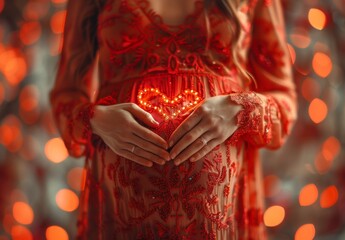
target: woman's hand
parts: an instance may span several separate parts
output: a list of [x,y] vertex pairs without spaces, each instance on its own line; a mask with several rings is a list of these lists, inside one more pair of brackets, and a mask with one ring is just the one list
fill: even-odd
[[145,166],[151,167],[154,162],[163,165],[166,161],[170,160],[170,156],[166,149],[168,148],[166,141],[162,138],[137,122],[139,121],[150,127],[156,127],[159,125],[150,114],[142,109],[134,103],[124,103],[122,104],[111,105],[107,106],[97,105],[94,110],[94,115],[90,121],[93,132],[102,138],[106,145],[117,154],[128,159]]
[[180,164],[188,159],[193,162],[199,160],[212,150],[216,146],[223,142],[234,133],[237,128],[236,121],[236,115],[242,108],[242,106],[232,102],[229,97],[225,95],[217,96],[206,99],[180,126],[179,126],[171,136],[169,141],[169,145],[171,148],[170,155],[176,165]]

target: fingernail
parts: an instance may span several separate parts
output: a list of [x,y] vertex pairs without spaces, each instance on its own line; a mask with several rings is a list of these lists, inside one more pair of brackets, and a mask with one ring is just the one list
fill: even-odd
[[160,163],[161,165],[165,165],[166,161],[164,160],[163,159]]
[[151,122],[152,122],[157,125],[160,123],[158,122],[151,116]]
[[177,156],[176,155],[175,153],[171,153],[171,159],[173,159]]
[[174,162],[177,167],[180,163],[180,160],[178,159],[177,158]]
[[190,160],[192,162],[196,161],[195,160],[195,157],[191,157]]

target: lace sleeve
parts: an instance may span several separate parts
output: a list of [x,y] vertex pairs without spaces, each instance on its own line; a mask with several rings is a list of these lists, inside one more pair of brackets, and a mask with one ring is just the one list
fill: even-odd
[[291,67],[291,62],[287,48],[285,36],[285,29],[280,0],[263,0],[258,2],[253,21],[252,42],[248,57],[248,69],[253,76],[257,86],[254,91],[230,95],[231,100],[245,107],[238,115],[238,124],[239,128],[236,133],[237,137],[244,137],[247,141],[256,146],[264,146],[270,148],[277,148],[281,146],[289,133],[296,118],[296,111],[297,109],[295,87],[292,76]]
[[89,121],[93,114],[93,110],[92,95],[96,88],[97,84],[92,76],[93,71],[93,67],[97,61],[95,56],[97,51],[95,40],[87,41],[87,33],[93,29],[85,29],[94,27],[87,22],[95,21],[95,27],[97,23],[97,6],[91,2],[97,2],[90,0],[85,1],[68,1],[67,10],[67,14],[64,33],[63,46],[57,74],[55,82],[50,94],[50,100],[56,125],[68,150],[70,155],[77,157],[88,154],[87,153],[92,133]]

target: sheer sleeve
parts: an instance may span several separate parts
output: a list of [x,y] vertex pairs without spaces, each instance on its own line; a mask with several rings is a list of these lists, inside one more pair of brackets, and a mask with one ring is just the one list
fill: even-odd
[[237,103],[242,105],[244,108],[238,115],[238,123],[239,127],[235,134],[243,138],[251,144],[259,147],[264,146],[270,148],[277,148],[281,146],[289,133],[296,118],[296,111],[297,109],[295,87],[292,76],[291,67],[291,62],[288,51],[285,36],[285,28],[280,0],[259,0],[253,19],[252,38],[251,46],[248,55],[248,68],[253,77],[256,84],[255,91],[249,91],[231,95],[230,98]]
[[71,156],[78,157],[87,154],[88,146],[92,134],[89,120],[92,116],[93,112],[92,95],[97,84],[92,76],[93,70],[93,66],[95,65],[97,48],[94,40],[87,41],[88,33],[92,33],[93,29],[86,29],[97,25],[97,7],[91,2],[97,2],[92,0],[80,1],[68,1],[63,43],[62,51],[55,83],[50,93],[50,100],[56,125],[67,148]]

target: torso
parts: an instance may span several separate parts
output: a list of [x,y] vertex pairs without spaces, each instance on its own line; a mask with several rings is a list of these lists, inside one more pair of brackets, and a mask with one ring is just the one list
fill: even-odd
[[[208,33],[203,4],[200,0],[187,1],[181,0],[125,0],[119,1],[109,0],[99,17],[100,67],[101,84],[98,99],[107,104],[126,102],[133,102],[152,114],[160,123],[160,128],[152,130],[166,139],[202,100],[209,97],[241,91],[243,85],[232,62],[231,47],[231,34],[230,23],[215,6],[210,10],[209,21],[212,31]],[[104,216],[104,234],[119,239],[170,239],[175,236],[179,239],[232,239],[235,227],[235,195],[243,157],[243,148],[232,145],[231,141],[226,141],[196,163],[187,162],[178,167],[171,162],[162,167],[157,165],[151,168],[146,168],[125,159],[108,150],[100,151],[106,147],[100,144],[93,160],[95,175],[100,182],[106,201]]]

